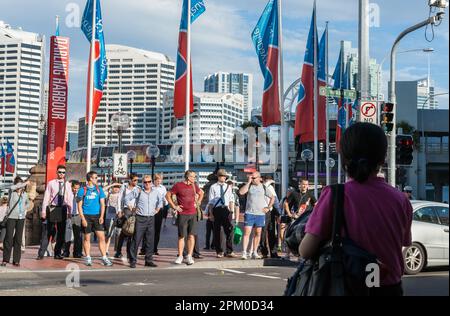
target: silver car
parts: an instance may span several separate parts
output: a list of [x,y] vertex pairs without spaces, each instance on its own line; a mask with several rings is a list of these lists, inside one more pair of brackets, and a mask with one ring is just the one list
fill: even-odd
[[437,266],[449,266],[449,205],[441,203],[424,201],[411,201],[413,208],[412,237],[413,242],[411,246],[407,247],[403,250],[405,265],[405,272],[408,274],[418,274],[424,267]]

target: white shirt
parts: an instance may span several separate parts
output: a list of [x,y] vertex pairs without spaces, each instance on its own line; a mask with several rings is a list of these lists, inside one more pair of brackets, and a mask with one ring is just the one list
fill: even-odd
[[160,186],[153,186],[154,189],[159,193],[161,198],[163,201],[163,206],[167,206],[168,204],[168,202],[165,197],[166,197],[167,191],[166,187],[162,185],[158,185]]
[[[209,194],[209,201],[208,205],[212,205],[210,206],[215,207],[217,202],[217,206],[225,206],[229,207],[230,203],[234,203],[234,196],[233,191],[231,187],[229,187],[227,183],[222,183],[217,182],[210,187]],[[222,185],[224,195],[223,200],[219,200],[221,199],[221,187]]]

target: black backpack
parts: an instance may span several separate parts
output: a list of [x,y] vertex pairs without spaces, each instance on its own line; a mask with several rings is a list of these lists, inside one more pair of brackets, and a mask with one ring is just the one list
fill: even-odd
[[[366,278],[370,272],[366,271],[366,267],[370,264],[377,264],[377,257],[361,248],[348,238],[348,234],[344,214],[344,185],[339,184],[331,186],[333,194],[333,206],[334,210],[333,221],[332,237],[319,251],[317,256],[306,261],[302,260],[296,272],[288,281],[284,295],[289,296],[369,296],[370,290],[366,284]],[[344,227],[345,237],[340,233]]]
[[299,217],[289,225],[285,232],[285,242],[289,249],[294,255],[298,256],[298,249],[301,242],[305,235],[305,231],[306,225],[312,212],[312,208],[306,211]]

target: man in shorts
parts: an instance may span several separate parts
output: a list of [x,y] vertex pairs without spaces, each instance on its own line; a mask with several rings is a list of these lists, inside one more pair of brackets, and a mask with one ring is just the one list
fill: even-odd
[[[197,221],[197,216],[196,203],[200,204],[203,198],[204,193],[195,182],[196,178],[196,173],[191,170],[185,171],[185,180],[174,185],[171,190],[167,193],[166,198],[170,205],[178,214],[177,222],[178,226],[178,256],[174,264],[182,264],[184,259],[183,255],[183,251],[185,244],[185,238],[187,235],[187,241],[188,251],[186,259],[186,263],[190,265],[194,264],[193,255],[195,240]],[[176,196],[177,204],[173,203],[173,196]]]
[[106,266],[112,266],[111,262],[106,255],[106,247],[104,229],[105,207],[105,194],[102,188],[98,184],[98,173],[91,171],[87,173],[86,178],[87,184],[79,190],[77,195],[78,209],[84,233],[84,237],[83,246],[86,257],[86,266],[92,266],[91,249],[90,241],[92,232],[95,232],[98,240],[98,244],[102,257],[102,263]]

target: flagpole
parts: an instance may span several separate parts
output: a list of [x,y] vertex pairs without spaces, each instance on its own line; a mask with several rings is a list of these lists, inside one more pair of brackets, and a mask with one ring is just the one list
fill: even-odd
[[94,74],[95,70],[94,66],[95,54],[95,44],[96,22],[96,0],[93,0],[92,20],[91,41],[90,62],[89,60],[90,70],[89,100],[88,119],[88,128],[87,147],[87,151],[86,168],[87,172],[91,172],[91,162],[92,140],[92,120],[93,114],[94,88]]
[[313,44],[314,50],[313,48],[314,54],[314,195],[317,200],[318,196],[318,187],[317,189],[318,181],[318,93],[317,95],[318,89],[318,70],[317,33],[316,8],[316,1],[314,1],[314,29]]
[[[330,168],[329,164],[330,154],[330,150],[329,146],[330,136],[329,127],[330,129],[329,122],[329,107],[328,96],[326,96],[326,109],[325,113],[326,123],[326,173],[326,186],[330,185]],[[329,50],[328,41],[328,24],[329,22],[327,20],[326,25],[326,60],[326,86],[328,89],[329,83],[329,74],[328,53],[328,48]]]
[[191,16],[190,12],[191,6],[191,0],[187,0],[187,11],[186,9],[187,17],[187,59],[186,63],[187,65],[186,88],[186,102],[185,125],[185,152],[184,150],[185,156],[185,171],[189,170],[190,162],[190,100],[191,90],[190,92],[191,84],[190,86],[191,68],[191,36],[190,32],[191,28]]
[[[343,83],[344,65],[343,47],[344,47],[343,41],[341,41],[341,47],[340,52],[341,56],[340,63],[340,77],[339,87],[341,92],[341,96],[339,98],[340,104],[341,102],[341,107],[344,107],[344,100],[342,96],[342,92],[343,86],[342,88]],[[341,184],[342,180],[342,160],[340,152],[338,154],[338,184]],[[341,126],[341,128],[341,138],[343,131]],[[336,148],[338,148],[340,144],[336,144]],[[338,120],[339,118],[339,113],[338,115]],[[338,103],[338,107],[339,109],[339,105]]]
[[59,36],[60,35],[59,28],[59,17],[60,19],[59,15],[56,15],[56,27],[55,36]]
[[282,197],[286,196],[289,177],[289,156],[288,158],[289,150],[289,143],[288,126],[286,120],[284,108],[284,69],[283,60],[282,37],[282,0],[278,0],[278,17],[279,23],[278,30],[279,60],[279,97],[280,101],[281,127],[280,133],[281,147],[281,195]]

